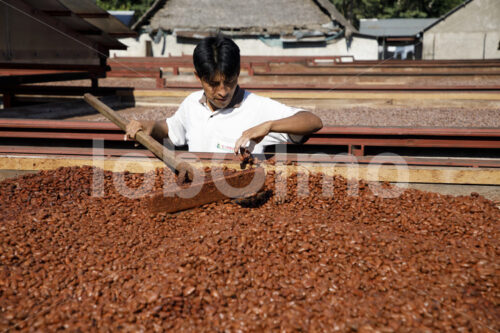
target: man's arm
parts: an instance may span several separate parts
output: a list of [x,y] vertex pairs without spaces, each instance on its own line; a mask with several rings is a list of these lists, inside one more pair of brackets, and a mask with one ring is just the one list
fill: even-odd
[[[134,139],[138,131],[142,131],[155,139],[161,143],[164,138],[168,137],[168,126],[166,120],[158,121],[143,121],[131,120],[127,125],[126,130],[126,134],[130,139]],[[171,167],[175,167],[175,169],[178,179],[181,183],[190,182],[193,180],[194,174],[194,170],[190,164],[182,163],[173,166],[166,162],[165,163]]]
[[290,135],[309,135],[319,130],[324,126],[320,118],[308,111],[301,111],[292,116],[276,120],[268,121],[244,131],[241,136],[236,142],[234,150],[235,154],[239,153],[241,147],[245,147],[250,140],[252,140],[258,143],[268,134],[272,132],[286,133]]
[[157,121],[143,121],[131,120],[127,126],[126,131],[127,136],[131,139],[135,139],[135,137],[138,131],[141,130],[155,139],[160,142],[165,138],[168,137],[168,128],[167,124],[165,120]]

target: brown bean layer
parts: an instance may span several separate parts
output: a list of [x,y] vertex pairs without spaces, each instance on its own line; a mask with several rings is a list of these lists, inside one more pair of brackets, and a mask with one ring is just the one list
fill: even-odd
[[[253,331],[270,330],[323,332],[328,331],[390,332],[403,331],[484,331],[500,329],[498,247],[500,211],[491,201],[477,195],[455,197],[409,190],[394,198],[383,198],[379,193],[392,194],[397,190],[364,182],[349,183],[339,176],[326,183],[320,175],[309,176],[309,184],[300,183],[304,176],[268,175],[265,191],[256,198],[242,202],[228,201],[215,203],[173,215],[164,214],[150,215],[142,206],[142,198],[125,198],[113,178],[123,178],[128,186],[137,188],[144,184],[144,175],[104,173],[100,184],[91,167],[58,169],[6,180],[0,183],[0,329],[96,331],[114,330],[141,331]],[[155,190],[174,181],[172,174],[162,169],[149,175],[155,179]],[[278,195],[276,180],[286,180],[286,194]],[[130,190],[130,196],[142,193]],[[324,195],[330,188],[334,195]]]

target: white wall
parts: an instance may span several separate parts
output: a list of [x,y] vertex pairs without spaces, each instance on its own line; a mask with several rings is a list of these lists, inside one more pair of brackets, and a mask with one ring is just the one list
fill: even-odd
[[[324,47],[309,47],[287,48],[269,46],[257,38],[234,39],[240,48],[242,55],[247,56],[251,55],[256,56],[326,56],[340,55],[338,56],[352,55],[357,60],[374,60],[378,59],[378,45],[376,39],[354,37],[348,50],[345,38],[333,41],[329,43]],[[152,42],[153,56],[158,57],[192,55],[195,45],[189,44],[177,43],[176,37],[169,34],[157,43]],[[120,39],[121,42],[129,47],[126,51],[118,50],[110,50],[111,57],[118,56],[141,57],[146,56],[146,41],[152,41],[151,37],[148,34],[144,33],[137,38],[130,38]]]
[[500,59],[500,31],[496,31],[498,32],[489,32],[486,37],[485,50],[485,58],[488,59]]
[[[500,58],[500,52],[496,49],[500,40],[498,34],[478,32],[460,32],[452,33],[442,32],[433,34],[425,35],[424,40],[424,52],[423,59],[430,59],[440,60],[453,59],[491,59]],[[433,41],[433,43],[426,44],[426,41]]]
[[475,0],[450,15],[424,33],[423,38],[423,59],[431,60],[436,59],[496,59],[500,58],[500,50],[498,50],[500,39],[500,0]]

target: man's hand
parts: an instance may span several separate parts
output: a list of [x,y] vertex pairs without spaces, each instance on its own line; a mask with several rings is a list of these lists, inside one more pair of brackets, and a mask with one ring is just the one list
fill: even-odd
[[[236,142],[234,149],[234,153],[237,154],[240,152],[240,148],[247,148],[247,144],[252,140],[253,142],[258,143],[267,135],[271,132],[284,133],[291,135],[300,136],[309,135],[321,129],[323,125],[320,118],[308,111],[301,111],[289,117],[271,121],[268,121],[244,131],[241,137]],[[240,159],[244,159],[241,155]]]
[[136,120],[132,120],[127,124],[126,131],[127,139],[134,140],[136,135],[138,131],[142,131],[150,136],[154,126],[154,122],[146,121],[141,122]]
[[[243,132],[241,137],[237,140],[234,148],[234,152],[237,156],[241,149],[242,148],[246,148],[250,141],[254,141],[255,143],[259,143],[267,135],[268,135],[271,129],[272,125],[272,121],[268,121],[253,127]],[[245,156],[240,156],[243,158]]]
[[189,164],[184,162],[176,166],[177,182],[178,185],[182,185],[184,184],[191,183],[194,179],[196,170]]

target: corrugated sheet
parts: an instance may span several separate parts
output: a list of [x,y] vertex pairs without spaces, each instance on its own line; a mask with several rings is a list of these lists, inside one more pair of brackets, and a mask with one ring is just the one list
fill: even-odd
[[361,19],[359,32],[363,34],[382,37],[413,36],[422,31],[428,26],[432,24],[438,20],[438,18],[430,18],[420,19],[416,18],[404,19],[397,18],[395,19]]
[[133,24],[135,11],[131,11],[119,10],[115,11],[111,10],[108,10],[108,13],[112,15],[118,19],[121,22],[128,27],[129,27]]
[[[85,14],[102,14],[106,15],[108,13],[96,5],[95,1],[89,0],[57,0],[73,12],[78,15]],[[46,0],[40,0],[43,1],[48,1]]]
[[[117,38],[122,37],[136,36],[136,33],[130,29],[116,18],[96,5],[95,1],[89,0],[24,0],[25,3],[57,19],[76,31],[84,35],[90,34],[103,33]],[[116,46],[118,42],[114,42],[113,45]]]
[[[91,0],[57,0],[74,13],[89,23],[97,27],[106,33],[114,37],[124,37],[135,36],[136,34],[116,18],[104,10],[97,6],[95,2]],[[52,0],[41,0],[41,2],[46,1],[54,1]]]
[[34,8],[36,8],[43,11],[67,11],[67,8],[62,5],[58,0],[24,0],[25,3],[30,5]]
[[137,34],[107,12],[97,6],[95,2],[91,0],[1,0],[0,5],[1,18],[0,23],[0,44],[5,51],[0,53],[0,62],[18,63],[62,64],[100,65],[100,57],[109,55],[109,49],[126,49],[126,46],[115,38],[122,36],[136,36]]

